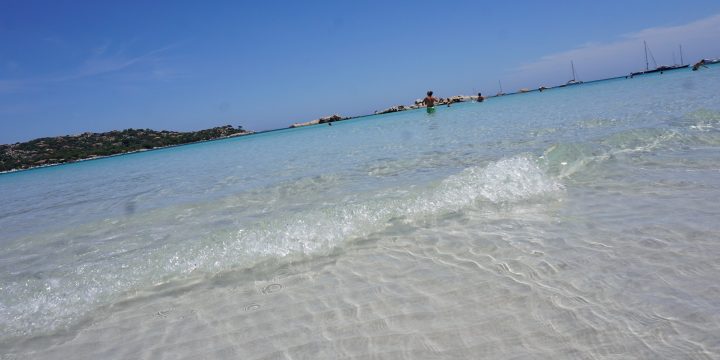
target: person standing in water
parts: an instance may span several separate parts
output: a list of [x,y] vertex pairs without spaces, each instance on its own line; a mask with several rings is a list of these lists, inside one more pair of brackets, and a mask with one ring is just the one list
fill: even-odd
[[427,91],[427,95],[423,100],[423,104],[425,105],[427,109],[426,109],[428,113],[431,113],[435,111],[434,104],[439,100],[434,97],[433,96],[433,91]]
[[477,102],[483,102],[484,100],[484,98],[480,92],[479,91],[477,98]]

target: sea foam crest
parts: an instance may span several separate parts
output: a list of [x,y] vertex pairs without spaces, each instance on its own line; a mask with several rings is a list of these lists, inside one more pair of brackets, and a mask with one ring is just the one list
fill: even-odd
[[524,156],[518,156],[491,163],[485,167],[472,167],[443,181],[435,196],[439,196],[450,199],[450,203],[464,204],[479,199],[485,199],[494,203],[520,201],[544,194],[554,192],[562,189],[562,185],[556,180],[548,176],[541,170],[536,161]]
[[[223,241],[219,247],[216,242],[194,252],[194,256],[190,257],[192,263],[212,265],[206,270],[217,271],[228,265],[248,267],[257,262],[271,258],[324,254],[345,242],[363,237],[382,230],[394,219],[403,219],[411,221],[472,206],[476,203],[513,203],[561,190],[562,186],[558,181],[546,175],[534,160],[524,156],[518,156],[491,163],[483,167],[472,167],[425,188],[399,196],[376,196],[372,199],[360,202],[317,208],[283,217],[279,217],[238,230],[231,241]],[[245,264],[237,264],[238,259],[245,259]]]
[[357,203],[336,205],[312,210],[240,230],[232,244],[245,255],[252,254],[268,256],[284,256],[296,253],[310,254],[322,249],[331,248],[348,239],[363,237],[373,232],[379,231],[388,224],[391,219],[402,218],[410,220],[465,208],[477,202],[511,203],[528,199],[561,190],[562,186],[558,181],[546,175],[534,160],[524,156],[518,156],[491,163],[484,167],[471,167],[417,192],[400,197],[378,198]]

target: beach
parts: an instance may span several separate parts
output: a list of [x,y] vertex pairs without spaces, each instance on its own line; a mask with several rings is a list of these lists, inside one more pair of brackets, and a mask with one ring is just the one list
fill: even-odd
[[440,107],[431,115],[420,109],[339,121],[330,126],[309,126],[0,175],[0,359],[627,359],[715,359],[720,357],[720,241],[720,101],[720,68],[713,66],[700,72],[678,71],[590,83]]

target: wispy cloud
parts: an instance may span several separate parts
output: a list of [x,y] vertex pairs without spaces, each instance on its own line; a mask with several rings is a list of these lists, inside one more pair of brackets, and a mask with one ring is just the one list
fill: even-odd
[[151,51],[139,56],[127,58],[121,54],[116,54],[108,56],[103,54],[88,59],[79,71],[64,78],[62,80],[68,80],[93,76],[121,71],[142,63],[146,63],[157,62],[159,55],[174,46],[170,45]]
[[119,73],[136,66],[147,65],[153,65],[147,70],[151,75],[168,73],[172,70],[157,67],[162,59],[161,55],[177,45],[173,44],[158,48],[139,55],[128,56],[122,48],[111,53],[111,44],[107,42],[90,50],[91,55],[75,68],[64,73],[20,79],[0,80],[0,93],[10,93],[23,91],[40,87],[55,83],[60,83],[108,74]]
[[685,63],[709,56],[720,56],[720,43],[717,38],[720,33],[720,13],[709,17],[679,26],[655,27],[620,36],[617,40],[605,43],[588,43],[570,50],[545,56],[514,69],[509,74],[512,82],[520,84],[523,82],[529,86],[557,83],[559,79],[570,79],[570,61],[573,60],[581,78],[601,78],[621,75],[644,68],[645,64],[643,41],[647,41],[659,65],[673,63],[673,53],[676,63],[680,62],[679,45],[682,43]]

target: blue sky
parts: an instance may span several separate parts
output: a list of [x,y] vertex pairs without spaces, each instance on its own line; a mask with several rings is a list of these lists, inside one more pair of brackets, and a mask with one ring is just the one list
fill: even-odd
[[658,0],[592,1],[457,1],[450,3],[434,1],[279,1],[257,2],[233,1],[62,1],[0,0],[0,144],[41,137],[129,128],[194,130],[227,124],[239,125],[252,130],[266,130],[335,113],[347,116],[365,114],[394,105],[410,103],[431,88],[441,97],[459,94],[496,93],[501,79],[505,91],[563,83],[571,77],[569,61],[573,59],[580,79],[586,80],[626,74],[644,67],[642,40],[647,40],[659,64],[679,62],[678,44],[682,43],[686,62],[720,55],[720,0],[697,0],[687,4]]

